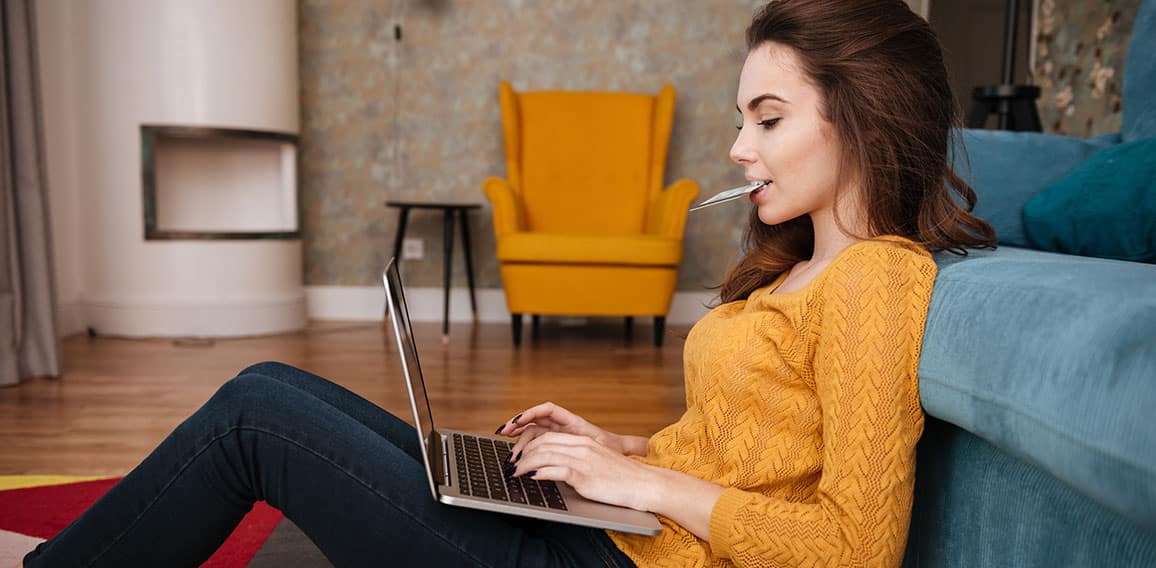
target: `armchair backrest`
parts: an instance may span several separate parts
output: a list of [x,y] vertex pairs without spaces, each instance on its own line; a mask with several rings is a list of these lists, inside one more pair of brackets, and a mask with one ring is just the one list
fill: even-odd
[[666,156],[673,116],[675,90],[667,84],[657,96],[624,93],[578,92],[515,92],[509,83],[502,81],[500,89],[507,175],[512,188],[520,202],[523,226],[532,231],[576,233],[635,234],[643,232],[647,211],[662,190]]
[[1122,139],[1126,142],[1138,139],[1156,136],[1156,54],[1156,0],[1144,0],[1141,4],[1132,31],[1126,55],[1123,80],[1122,121]]

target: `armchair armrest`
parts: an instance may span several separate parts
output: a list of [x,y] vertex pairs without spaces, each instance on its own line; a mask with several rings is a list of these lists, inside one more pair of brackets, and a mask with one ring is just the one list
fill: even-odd
[[688,179],[680,179],[661,192],[650,209],[646,226],[646,233],[680,239],[683,238],[688,210],[692,202],[698,194],[698,185],[695,181]]
[[483,189],[493,208],[493,220],[495,235],[499,237],[505,234],[520,231],[523,226],[521,213],[518,199],[508,181],[502,178],[490,177],[484,181]]

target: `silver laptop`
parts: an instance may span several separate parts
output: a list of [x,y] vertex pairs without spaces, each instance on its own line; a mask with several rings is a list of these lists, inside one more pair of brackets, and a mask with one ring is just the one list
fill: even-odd
[[392,258],[383,274],[387,303],[399,352],[424,461],[434,499],[445,504],[644,535],[658,535],[662,529],[656,515],[585,499],[566,483],[507,477],[503,472],[505,461],[513,444],[512,439],[435,428],[418,359],[416,345],[396,261]]

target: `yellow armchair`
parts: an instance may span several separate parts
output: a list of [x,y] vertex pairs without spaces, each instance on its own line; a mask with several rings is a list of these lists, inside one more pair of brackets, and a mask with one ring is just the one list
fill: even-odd
[[687,212],[699,189],[695,181],[683,179],[664,189],[662,184],[673,117],[675,90],[665,85],[657,96],[622,93],[568,92],[515,92],[507,81],[500,84],[500,98],[508,179],[490,177],[482,188],[492,205],[498,257],[516,345],[520,343],[522,314],[559,315],[624,316],[629,327],[632,316],[654,316],[656,345],[661,345],[665,321],[675,290]]

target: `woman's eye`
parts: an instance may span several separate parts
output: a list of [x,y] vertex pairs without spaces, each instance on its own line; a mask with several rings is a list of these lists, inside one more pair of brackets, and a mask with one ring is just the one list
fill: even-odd
[[759,122],[756,124],[766,129],[770,129],[774,127],[778,123],[780,119],[778,117],[773,119],[767,119]]

